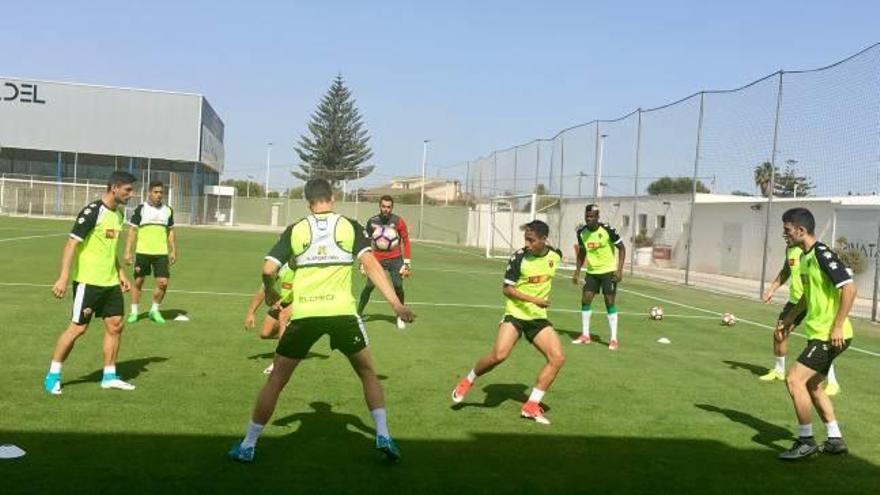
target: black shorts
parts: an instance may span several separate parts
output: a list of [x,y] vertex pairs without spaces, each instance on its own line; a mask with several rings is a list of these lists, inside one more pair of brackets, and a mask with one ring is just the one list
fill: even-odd
[[267,311],[268,316],[272,317],[273,319],[278,320],[280,319],[280,312],[285,308],[291,304],[289,303],[286,304],[282,303],[280,309],[274,308],[275,307],[271,308]]
[[169,262],[168,255],[150,255],[137,253],[135,257],[134,275],[136,278],[148,276],[152,274],[157,278],[170,278]]
[[[391,282],[394,287],[402,287],[403,283],[403,278],[400,272],[404,265],[403,257],[398,257],[394,258],[380,260],[380,265],[390,274]],[[367,278],[366,283],[366,287],[373,288],[374,286],[371,280]]]
[[369,342],[366,330],[361,319],[355,315],[341,315],[339,316],[311,317],[292,320],[288,324],[286,330],[276,349],[276,353],[285,357],[293,359],[304,359],[315,342],[326,334],[330,336],[330,346],[348,356],[352,355],[367,347]]
[[91,320],[93,316],[104,318],[118,316],[122,316],[124,312],[124,301],[121,287],[117,285],[109,287],[90,285],[73,281],[72,292],[74,300],[72,312],[72,322],[78,325],[87,325]]
[[839,349],[832,346],[829,341],[815,340],[812,339],[807,341],[807,346],[797,359],[798,362],[811,369],[824,375],[827,375],[834,359],[845,351],[849,346],[852,339],[846,339],[843,346]]
[[545,319],[525,320],[516,318],[510,315],[505,315],[501,322],[502,323],[511,323],[520,335],[524,336],[531,343],[540,332],[546,328],[554,326],[549,320]]
[[[782,321],[787,318],[797,305],[796,303],[787,302],[779,316],[778,321]],[[806,315],[806,311],[804,309],[794,320],[794,326],[799,326],[804,319]]]
[[616,272],[609,272],[602,274],[586,274],[583,289],[584,292],[597,293],[601,292],[606,295],[613,296],[616,294],[617,287]]

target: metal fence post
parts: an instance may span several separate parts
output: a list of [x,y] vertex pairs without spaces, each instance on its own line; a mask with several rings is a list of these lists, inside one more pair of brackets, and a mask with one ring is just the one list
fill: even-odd
[[694,169],[692,181],[692,190],[690,210],[690,216],[688,228],[688,235],[686,247],[685,285],[689,285],[689,278],[692,253],[693,229],[695,214],[695,210],[698,172],[700,151],[702,136],[702,127],[704,112],[704,102],[705,92],[700,92],[700,102],[697,134],[694,163]]
[[598,164],[599,160],[599,123],[600,122],[596,121],[596,129],[594,141],[594,182],[593,199],[593,203],[598,203],[598,192],[600,187],[599,182]]
[[874,323],[878,321],[878,297],[880,297],[880,225],[878,225],[878,237],[877,243],[875,246],[874,260],[875,266],[874,281],[872,303],[871,319]]
[[767,211],[765,217],[764,239],[762,257],[762,267],[758,298],[762,297],[765,289],[765,285],[767,266],[767,257],[769,238],[770,217],[772,208],[775,183],[775,164],[778,146],[778,139],[783,90],[783,76],[784,72],[780,70],[778,86],[773,139],[772,146],[770,164],[771,173],[768,191]]
[[564,209],[563,204],[565,180],[564,170],[565,162],[565,135],[564,133],[560,135],[560,179],[559,202],[557,226],[557,246],[561,246],[562,233],[561,233]]
[[632,217],[630,221],[631,244],[630,249],[630,274],[634,274],[634,268],[636,256],[635,249],[635,239],[638,234],[636,231],[636,220],[638,216],[639,184],[640,162],[642,123],[642,109],[639,107],[637,119],[637,137],[636,144],[635,167],[634,184],[633,193],[633,204]]
[[536,144],[536,149],[535,172],[535,181],[533,193],[538,193],[539,180],[540,162],[541,141],[537,139]]

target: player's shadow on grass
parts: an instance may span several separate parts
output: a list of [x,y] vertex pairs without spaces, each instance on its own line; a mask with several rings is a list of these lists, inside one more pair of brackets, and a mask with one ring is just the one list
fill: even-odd
[[[275,355],[275,352],[266,352],[252,355],[246,359],[252,360],[273,359]],[[330,358],[330,355],[313,352],[309,352],[305,359],[318,359],[325,360]]]
[[784,441],[793,440],[794,438],[791,432],[787,429],[768,422],[744,412],[731,409],[721,408],[708,404],[695,404],[695,407],[706,411],[723,415],[731,421],[741,424],[753,429],[757,433],[752,437],[752,441],[773,450],[780,451],[785,450],[786,446],[777,445],[777,442]]
[[[581,331],[564,330],[566,329],[555,328],[557,332],[563,339],[563,346],[570,343],[570,341],[575,339],[581,336]],[[592,343],[596,343],[608,346],[608,343],[601,337],[595,333],[591,332],[591,339]]]
[[[356,493],[360,495],[400,493],[436,494],[502,493],[557,494],[595,493],[622,494],[695,494],[708,495],[755,494],[791,495],[804,493],[875,494],[880,467],[856,453],[845,456],[819,456],[802,464],[785,464],[776,460],[776,451],[761,447],[736,448],[723,441],[688,437],[699,432],[678,431],[676,437],[641,436],[636,430],[629,435],[558,434],[556,429],[519,421],[517,431],[491,432],[495,418],[472,418],[466,423],[457,420],[449,431],[414,417],[399,440],[403,461],[390,470],[382,468],[365,411],[339,406],[340,411],[322,404],[283,418],[267,427],[257,446],[255,462],[248,465],[233,463],[224,454],[241,434],[220,435],[207,433],[211,426],[189,425],[187,433],[169,432],[158,433],[39,431],[0,430],[3,441],[22,446],[29,454],[21,461],[0,462],[4,493],[75,494],[116,493],[209,494],[272,493]],[[392,428],[405,423],[405,416],[392,416]],[[121,456],[138,453],[130,462],[120,462]],[[81,422],[75,428],[85,430],[96,427]],[[168,406],[155,404],[153,411],[165,410]],[[82,463],[71,463],[70,459],[89,459]],[[871,452],[869,444],[859,448]]]
[[295,444],[294,448],[302,447],[307,448],[320,447],[321,444],[328,443],[339,445],[347,445],[356,444],[364,439],[372,439],[375,435],[375,430],[363,422],[360,417],[350,413],[335,412],[329,403],[317,401],[309,404],[313,411],[296,413],[278,419],[273,422],[273,426],[288,427],[298,424],[297,430],[289,435]]
[[[118,362],[116,365],[117,374],[121,379],[126,380],[134,379],[143,373],[149,371],[148,364],[167,362],[169,358],[155,356],[153,357],[142,358]],[[99,369],[95,371],[72,381],[63,383],[65,387],[85,383],[100,382],[103,376],[103,369]]]
[[[486,395],[483,402],[464,402],[452,405],[450,409],[459,410],[467,407],[488,408],[496,408],[510,400],[522,404],[528,401],[528,396],[526,392],[529,389],[527,385],[515,383],[508,384],[492,384],[486,385],[483,389]],[[545,412],[549,412],[550,408],[544,404],[543,405]]]
[[757,376],[761,376],[768,372],[768,368],[748,363],[736,361],[724,360],[722,362],[728,365],[730,369],[738,370],[739,369],[746,370]]
[[395,316],[384,314],[368,314],[363,317],[364,322],[374,322],[383,321],[393,323],[396,325],[397,317]]

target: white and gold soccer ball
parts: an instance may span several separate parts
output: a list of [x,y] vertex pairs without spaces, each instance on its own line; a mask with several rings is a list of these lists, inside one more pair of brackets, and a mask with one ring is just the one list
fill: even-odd
[[373,230],[372,237],[372,241],[376,249],[380,251],[389,251],[396,247],[400,243],[399,235],[396,228],[388,226],[380,226]]
[[658,321],[663,319],[664,313],[663,308],[658,306],[657,306],[650,308],[649,314],[649,318],[653,320],[657,320]]
[[724,313],[722,316],[721,320],[721,324],[725,326],[731,327],[735,325],[737,321],[736,317],[731,313]]

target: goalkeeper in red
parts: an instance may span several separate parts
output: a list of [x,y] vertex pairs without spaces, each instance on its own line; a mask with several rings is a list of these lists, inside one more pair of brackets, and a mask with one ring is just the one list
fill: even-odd
[[[372,254],[390,275],[394,290],[399,300],[404,303],[403,279],[411,275],[410,262],[411,249],[406,222],[400,216],[393,214],[394,199],[390,196],[386,195],[380,198],[379,207],[380,213],[370,218],[367,222],[365,228],[367,234],[372,240]],[[373,282],[368,278],[359,299],[357,313],[362,316],[374,288]],[[405,329],[405,322],[398,317],[396,326],[400,329]]]

